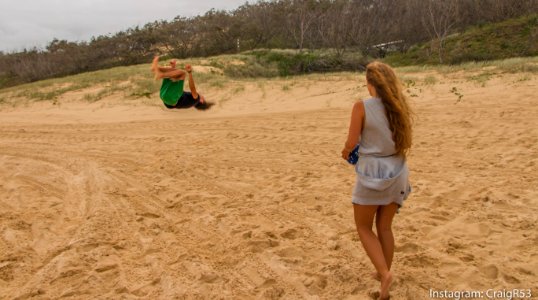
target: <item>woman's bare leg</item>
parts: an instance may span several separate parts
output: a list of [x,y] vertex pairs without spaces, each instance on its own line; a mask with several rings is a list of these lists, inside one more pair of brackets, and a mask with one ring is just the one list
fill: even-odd
[[376,226],[377,234],[383,250],[383,252],[388,269],[390,270],[392,264],[394,252],[394,238],[393,233],[391,228],[393,219],[399,206],[395,202],[385,206],[379,206],[376,216]]
[[160,66],[159,65],[158,70],[163,73],[166,72],[176,69],[169,66]]
[[159,79],[168,78],[174,81],[184,80],[186,72],[182,70],[178,69],[175,69],[175,63],[169,67],[162,67],[158,66],[159,56],[155,56],[152,62],[152,64],[151,68],[155,75],[155,79]]
[[176,60],[172,60],[171,62],[170,60],[170,66],[159,66],[158,68],[160,72],[166,72],[171,70],[175,70],[176,68]]
[[388,291],[392,282],[392,275],[390,272],[385,259],[380,241],[373,231],[372,229],[374,217],[378,209],[378,206],[372,205],[359,205],[353,204],[356,227],[362,244],[366,252],[381,278],[380,299],[385,299],[389,296]]
[[158,68],[154,76],[158,79],[168,78],[174,81],[183,80],[185,79],[185,76],[186,72],[182,70],[178,69],[171,69],[164,72],[161,72]]

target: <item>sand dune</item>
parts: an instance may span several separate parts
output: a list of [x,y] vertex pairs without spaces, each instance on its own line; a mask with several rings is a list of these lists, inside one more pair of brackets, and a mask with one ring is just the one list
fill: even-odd
[[[157,97],[143,103],[132,101],[127,105],[113,97],[92,104],[62,99],[60,105],[38,104],[25,107],[3,107],[0,113],[0,298],[137,299],[372,299],[378,284],[369,276],[373,269],[360,245],[354,228],[350,195],[355,178],[352,168],[339,158],[353,101],[366,95],[361,76],[349,74],[331,74],[261,82],[233,83],[241,89],[213,90],[205,88],[207,96],[219,104],[209,113],[192,110],[169,111],[162,108]],[[430,289],[444,290],[531,289],[538,294],[538,189],[538,108],[535,95],[538,85],[537,76],[521,81],[516,73],[496,76],[484,85],[462,80],[460,74],[437,75],[441,80],[434,84],[421,83],[408,88],[416,115],[415,140],[409,163],[414,192],[395,220],[396,247],[394,270],[397,277],[391,293],[393,299],[428,299]],[[465,96],[460,100],[451,90],[454,85]],[[420,79],[432,74],[423,72],[411,75]]]

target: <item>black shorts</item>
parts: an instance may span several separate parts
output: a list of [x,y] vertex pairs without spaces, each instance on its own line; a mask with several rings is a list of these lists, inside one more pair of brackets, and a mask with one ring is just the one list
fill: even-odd
[[190,92],[183,92],[183,93],[178,100],[178,101],[175,106],[171,106],[165,103],[164,105],[169,109],[178,108],[178,109],[194,107],[195,106],[199,103],[200,95],[195,99],[192,95],[192,93]]

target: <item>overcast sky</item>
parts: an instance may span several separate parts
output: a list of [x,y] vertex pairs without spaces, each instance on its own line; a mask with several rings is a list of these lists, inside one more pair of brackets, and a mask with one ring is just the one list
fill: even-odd
[[[245,3],[245,0],[107,0],[0,0],[0,51],[17,51],[36,46],[42,48],[54,38],[76,41],[88,40],[93,36],[114,33],[125,29],[157,20],[171,20],[178,15],[188,17],[204,13],[212,8],[232,10]],[[257,2],[251,0],[250,3]]]

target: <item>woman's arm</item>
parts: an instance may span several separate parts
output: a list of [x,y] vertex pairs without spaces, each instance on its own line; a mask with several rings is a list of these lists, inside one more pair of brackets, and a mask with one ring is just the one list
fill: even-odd
[[348,137],[343,150],[342,151],[342,158],[346,160],[348,159],[350,153],[358,143],[360,134],[362,131],[363,122],[365,113],[364,112],[364,105],[362,101],[359,101],[354,104],[352,111],[351,119],[349,129]]

